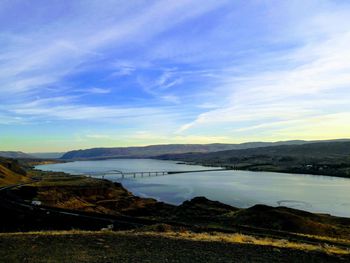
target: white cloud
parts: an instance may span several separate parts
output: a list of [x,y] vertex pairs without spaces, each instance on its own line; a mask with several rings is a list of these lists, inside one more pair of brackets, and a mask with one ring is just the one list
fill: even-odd
[[[314,118],[327,118],[328,114],[337,114],[344,117],[350,112],[350,49],[350,30],[344,25],[338,25],[334,28],[327,28],[325,32],[316,32],[322,36],[318,38],[310,38],[303,46],[288,52],[283,59],[283,64],[278,67],[267,69],[262,69],[258,72],[246,72],[242,75],[236,76],[222,76],[222,83],[216,88],[217,96],[227,101],[224,106],[200,114],[194,121],[184,124],[179,128],[178,133],[189,132],[195,128],[205,128],[225,125],[237,131],[248,130],[255,127],[268,129],[272,126],[282,129],[286,122],[293,122],[297,125],[299,121],[305,121]],[[305,133],[309,126],[303,125]],[[334,131],[329,130],[329,135]],[[305,31],[310,30],[306,26]]]
[[109,135],[103,134],[89,134],[85,135],[86,138],[99,139],[109,139],[113,138]]
[[[92,59],[104,57],[107,49],[125,47],[133,42],[149,38],[166,30],[177,24],[202,14],[218,7],[225,1],[203,3],[199,5],[194,1],[187,0],[178,2],[168,1],[163,1],[152,4],[141,3],[137,4],[137,11],[123,15],[122,9],[129,10],[136,4],[124,5],[118,4],[118,8],[108,9],[88,4],[82,9],[94,8],[96,17],[86,16],[91,10],[76,10],[75,18],[72,22],[65,17],[56,21],[49,21],[47,25],[38,30],[29,28],[20,35],[14,33],[2,34],[3,39],[12,43],[4,49],[1,55],[1,63],[2,67],[0,85],[1,92],[10,96],[15,96],[17,100],[22,99],[25,104],[35,94],[41,94],[45,92],[47,96],[56,96],[49,93],[48,87],[55,86],[55,92],[66,92],[63,81],[66,76],[80,70],[81,65]],[[113,74],[120,75],[129,75],[136,69],[132,66],[118,64],[120,68]],[[95,87],[84,89],[84,92],[100,94],[109,93],[109,89]],[[161,88],[166,89],[177,84],[181,81],[177,79],[163,84]],[[173,94],[163,94],[162,98],[168,101],[178,101]],[[1,103],[6,104],[5,100],[0,99]],[[110,19],[104,19],[107,13]],[[65,107],[74,107],[74,105],[65,105]],[[44,114],[50,111],[40,111]],[[79,87],[76,91],[83,90]],[[11,109],[10,103],[7,108]],[[16,112],[21,112],[17,108]],[[85,27],[86,23],[90,26]]]
[[111,89],[109,88],[103,88],[94,87],[90,88],[83,90],[88,93],[95,94],[107,94],[111,92]]
[[[44,16],[36,17],[27,9],[24,16],[21,8],[17,19],[0,12],[0,40],[3,45],[0,56],[0,124],[6,124],[80,121],[89,125],[93,120],[110,124],[106,129],[116,126],[132,131],[150,128],[159,140],[198,141],[227,140],[231,136],[246,134],[269,132],[283,136],[292,136],[284,129],[293,127],[296,135],[315,130],[306,123],[323,118],[336,126],[330,133],[342,134],[340,126],[342,117],[345,123],[350,109],[350,53],[349,6],[331,1],[300,1],[272,3],[253,1],[242,4],[230,1],[204,1],[199,4],[195,0],[173,1],[120,1],[106,0],[103,5],[95,1],[71,2],[68,9],[58,2],[49,6],[37,6],[33,3],[33,8],[46,11]],[[315,127],[326,130],[319,122]],[[65,16],[56,10],[66,10]]]

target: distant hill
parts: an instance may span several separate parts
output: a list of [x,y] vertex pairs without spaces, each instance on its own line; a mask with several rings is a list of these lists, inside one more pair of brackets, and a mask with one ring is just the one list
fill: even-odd
[[125,157],[138,158],[153,157],[166,154],[179,154],[191,152],[198,153],[205,153],[214,152],[237,149],[242,149],[262,147],[270,146],[275,145],[298,145],[306,143],[308,141],[296,140],[295,141],[273,142],[253,142],[238,144],[222,144],[218,143],[214,144],[180,144],[158,145],[154,145],[139,147],[126,147],[104,148],[95,148],[83,150],[77,150],[68,152],[61,157],[61,159],[85,159],[108,158],[127,158]]
[[0,157],[9,158],[15,158],[13,159],[20,158],[32,158],[34,157],[30,155],[19,151],[0,151]]
[[207,165],[233,167],[240,169],[259,171],[267,171],[286,172],[301,173],[322,174],[335,176],[350,177],[350,140],[340,140],[336,141],[330,141],[307,143],[300,145],[283,145],[234,150],[206,153],[197,153],[169,154],[156,157],[162,159],[177,160],[197,163]]
[[18,159],[34,159],[38,158],[47,159],[58,159],[62,157],[65,153],[63,152],[57,152],[37,153],[30,153],[30,154],[19,151],[0,151],[0,157]]
[[31,153],[29,154],[33,157],[47,159],[58,159],[62,157],[65,153],[66,152],[41,152],[39,153]]
[[318,142],[306,143],[299,145],[285,145],[269,146],[252,148],[233,150],[220,151],[208,153],[189,153],[169,155],[168,157],[177,158],[190,158],[211,159],[215,158],[219,159],[236,158],[246,157],[253,156],[286,156],[305,157],[326,158],[345,156],[350,156],[350,141],[326,141],[324,142]]

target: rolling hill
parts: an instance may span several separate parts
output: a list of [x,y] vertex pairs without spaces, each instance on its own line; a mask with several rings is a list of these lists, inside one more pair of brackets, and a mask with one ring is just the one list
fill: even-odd
[[[327,141],[325,142],[321,142],[305,143],[301,145],[284,145],[261,147],[233,150],[220,151],[208,153],[186,153],[182,155],[178,154],[179,155],[174,154],[173,157],[175,158],[188,158],[213,159],[213,158],[226,160],[228,158],[237,158],[253,156],[283,156],[311,158],[321,158],[344,157],[350,157],[350,141],[337,141],[331,142]],[[169,157],[172,157],[170,154]]]
[[31,156],[36,158],[49,159],[58,159],[62,157],[65,153],[66,152],[39,152],[37,153],[30,153]]
[[27,181],[28,179],[26,176],[26,172],[21,168],[19,164],[15,161],[3,158],[0,158],[0,186],[2,186]]
[[229,168],[234,168],[246,170],[303,173],[320,174],[347,177],[350,177],[350,140],[341,140],[339,141],[330,141],[307,143],[300,145],[284,145],[225,151],[206,153],[195,153],[173,154],[158,156],[157,158],[161,159],[178,160],[216,166],[225,166]]
[[296,140],[294,141],[270,142],[253,142],[238,144],[222,144],[218,143],[214,144],[180,144],[158,145],[154,145],[138,147],[125,147],[103,148],[96,148],[81,150],[77,150],[68,152],[61,157],[61,159],[80,159],[125,158],[140,158],[153,157],[166,154],[179,154],[191,152],[200,153],[218,152],[219,151],[244,149],[262,147],[277,145],[298,145],[306,143],[308,141]]
[[13,159],[22,158],[32,158],[34,157],[30,155],[22,152],[20,151],[0,151],[0,157],[9,158],[15,158]]

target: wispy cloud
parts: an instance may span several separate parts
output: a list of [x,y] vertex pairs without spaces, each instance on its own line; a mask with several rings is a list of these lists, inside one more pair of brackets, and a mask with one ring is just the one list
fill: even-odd
[[110,135],[102,134],[88,134],[84,137],[88,138],[97,139],[111,139],[111,136]]
[[[324,117],[326,121],[328,114],[333,113],[342,118],[350,111],[348,104],[350,97],[349,89],[350,79],[348,72],[350,72],[350,53],[348,47],[350,43],[350,31],[346,26],[338,24],[333,28],[328,27],[322,32],[319,28],[312,37],[304,39],[305,35],[300,34],[305,43],[285,53],[279,64],[271,66],[268,60],[266,69],[263,68],[257,72],[245,72],[237,76],[221,75],[221,83],[217,89],[217,96],[226,98],[226,104],[222,107],[202,113],[193,121],[182,125],[178,131],[183,132],[200,127],[206,127],[214,125],[227,125],[232,127],[232,132],[260,128],[268,129],[272,126],[283,129],[287,122],[292,122],[296,125],[301,121],[305,122],[311,119]],[[317,19],[311,16],[311,22],[313,26],[319,22],[318,26],[321,27],[325,22],[330,23],[335,21],[327,20],[330,16],[321,18],[319,13]],[[308,126],[304,125],[303,135],[307,132]],[[304,30],[309,30],[307,23]],[[275,128],[270,132],[275,133]],[[275,61],[273,56],[270,60]]]
[[111,88],[107,88],[91,87],[93,88],[82,89],[84,90],[79,90],[77,91],[84,92],[85,92],[89,94],[107,94],[111,92],[112,91]]
[[[0,3],[0,42],[2,47],[0,55],[0,137],[19,131],[18,125],[26,125],[32,137],[38,136],[44,127],[52,133],[57,125],[63,125],[62,134],[83,134],[82,130],[98,123],[100,128],[89,135],[114,134],[118,129],[121,138],[129,143],[155,142],[187,142],[240,141],[261,138],[289,139],[294,136],[309,137],[308,133],[321,137],[332,136],[342,136],[348,125],[341,126],[350,111],[350,61],[350,31],[348,27],[350,14],[350,5],[345,1],[312,0],[308,1],[281,1],[271,3],[267,1],[204,1],[199,4],[196,0],[173,1],[122,1],[107,0],[103,5],[97,1],[41,3],[28,4],[22,1]],[[89,142],[107,140],[111,137],[89,137]],[[323,118],[334,125],[333,129],[322,123]],[[134,136],[140,130],[145,131],[146,136]],[[83,136],[80,143],[86,143],[87,136]],[[115,145],[122,142],[114,140]]]

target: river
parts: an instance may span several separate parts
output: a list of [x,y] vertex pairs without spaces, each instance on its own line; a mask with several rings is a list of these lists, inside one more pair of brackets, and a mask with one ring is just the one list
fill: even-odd
[[[245,208],[258,204],[264,204],[274,206],[284,206],[319,213],[326,213],[338,216],[350,217],[350,179],[335,177],[281,173],[241,171],[229,171],[211,171],[173,174],[164,176],[121,179],[119,175],[112,175],[105,177],[110,180],[120,182],[130,191],[134,194],[143,197],[151,197],[172,204],[179,204],[196,196],[204,196],[212,200],[216,200],[236,207]],[[174,161],[168,161],[148,159],[115,159],[113,160],[82,161],[54,164],[40,165],[35,168],[47,171],[58,171],[73,174],[86,174],[101,173],[113,170],[119,170],[123,172],[178,171],[206,170],[210,168],[204,166],[180,164]]]

